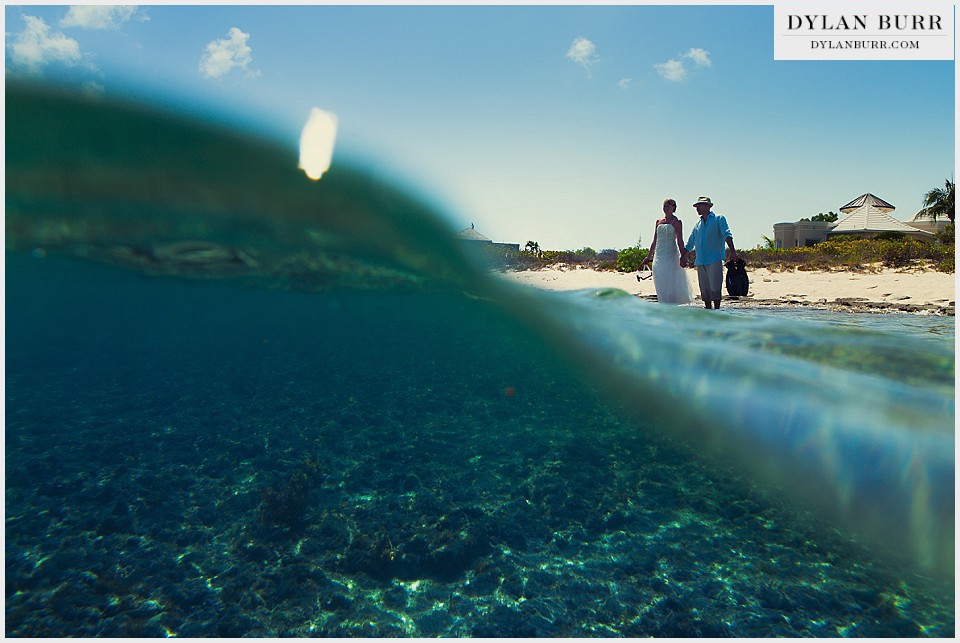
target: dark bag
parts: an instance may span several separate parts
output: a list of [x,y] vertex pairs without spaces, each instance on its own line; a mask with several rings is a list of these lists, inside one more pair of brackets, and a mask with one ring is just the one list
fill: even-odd
[[743,259],[738,259],[725,263],[727,270],[725,282],[728,295],[734,297],[741,297],[747,295],[749,290],[749,278],[745,268],[745,263]]

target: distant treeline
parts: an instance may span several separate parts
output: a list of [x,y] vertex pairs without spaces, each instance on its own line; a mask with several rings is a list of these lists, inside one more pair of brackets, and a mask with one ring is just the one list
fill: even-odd
[[[953,273],[955,269],[954,224],[950,223],[932,242],[913,240],[900,233],[883,233],[869,239],[836,237],[812,246],[781,249],[766,247],[738,251],[749,267],[777,270],[867,270],[874,266],[898,268],[914,266],[932,267],[941,272]],[[538,244],[530,241],[525,249],[519,251],[499,246],[482,248],[483,261],[492,269],[533,270],[561,265],[622,272],[631,272],[638,269],[648,250],[638,246],[617,250],[607,249],[599,252],[588,247],[577,250],[552,251],[540,249]]]

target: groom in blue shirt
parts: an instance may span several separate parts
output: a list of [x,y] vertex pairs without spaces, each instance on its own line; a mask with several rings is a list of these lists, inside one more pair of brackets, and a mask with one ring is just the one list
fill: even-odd
[[713,204],[709,197],[701,196],[694,205],[700,217],[689,236],[681,262],[685,265],[688,253],[695,249],[696,253],[695,260],[702,299],[706,308],[711,310],[711,301],[715,310],[720,308],[723,279],[724,243],[729,247],[731,261],[736,260],[738,256],[735,249],[731,232],[724,216],[713,213],[711,209]]

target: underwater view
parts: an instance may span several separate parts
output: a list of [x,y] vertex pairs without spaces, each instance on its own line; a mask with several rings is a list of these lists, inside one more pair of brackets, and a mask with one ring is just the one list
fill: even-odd
[[547,293],[509,283],[486,270],[454,240],[440,213],[372,172],[335,166],[317,182],[298,171],[296,150],[197,120],[115,101],[8,83],[6,136],[6,635],[22,637],[110,636],[617,637],[953,637],[955,633],[954,542],[954,321],[952,317],[658,306],[616,290]]

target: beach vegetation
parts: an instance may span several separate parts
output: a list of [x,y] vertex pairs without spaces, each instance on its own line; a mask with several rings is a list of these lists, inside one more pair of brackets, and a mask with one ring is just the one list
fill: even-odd
[[638,246],[634,246],[620,251],[616,259],[615,264],[616,270],[620,272],[633,272],[638,270],[642,261],[646,258],[648,251],[646,248],[642,248]]
[[[938,242],[919,241],[896,233],[884,233],[871,238],[835,238],[810,246],[791,248],[775,248],[769,243],[750,250],[737,250],[750,268],[766,268],[776,271],[792,270],[811,271],[867,271],[883,268],[905,268],[932,269],[942,272],[953,273],[955,268],[953,223],[937,234]],[[633,246],[618,251],[609,249],[598,252],[590,248],[578,250],[542,250],[498,251],[487,258],[490,269],[508,270],[535,270],[560,267],[578,267],[627,273],[636,271],[649,252],[645,247]]]
[[505,249],[499,246],[481,247],[484,255],[482,259],[487,266],[494,269],[533,270],[550,267],[565,266],[587,268],[599,270],[612,270],[617,269],[618,250],[606,249],[600,251],[587,247],[577,250],[542,250],[537,242],[528,241],[523,250]]
[[906,238],[906,234],[904,232],[896,231],[886,231],[875,234],[872,238],[876,240],[889,241],[898,241],[902,240]]
[[942,272],[954,272],[954,248],[953,244],[931,243],[902,237],[896,238],[886,235],[878,235],[872,239],[842,238],[831,239],[809,247],[783,248],[758,248],[751,250],[741,251],[741,255],[752,268],[768,268],[772,270],[839,270],[866,271],[882,267],[893,268],[932,268]]
[[[938,242],[919,241],[894,233],[881,234],[869,239],[855,238],[835,238],[810,246],[791,248],[774,248],[769,243],[750,250],[737,250],[750,268],[766,268],[776,271],[794,270],[809,271],[867,271],[883,268],[906,268],[929,269],[950,273],[955,270],[954,243],[954,228],[951,224],[937,234]],[[598,253],[589,248],[577,251],[542,250],[539,255],[527,250],[507,252],[489,256],[489,268],[503,270],[536,270],[561,267],[578,267],[627,273],[637,271],[649,251],[645,248],[633,246],[620,250],[604,250]]]
[[939,242],[945,244],[955,244],[955,223],[949,223],[941,230],[936,233],[936,237]]
[[[930,242],[913,239],[900,232],[887,232],[864,238],[837,236],[811,246],[788,248],[776,248],[771,238],[763,237],[764,243],[751,250],[737,250],[750,268],[766,268],[776,271],[794,270],[811,271],[868,271],[883,268],[902,268],[929,269],[950,273],[955,269],[954,245],[955,233],[954,223],[950,223],[936,235],[936,241]],[[492,270],[536,270],[562,267],[614,271],[625,273],[637,271],[648,252],[647,248],[637,245],[620,250],[606,249],[599,252],[587,246],[579,250],[543,250],[537,242],[529,241],[523,250],[504,249],[498,246],[486,249],[486,265]]]

